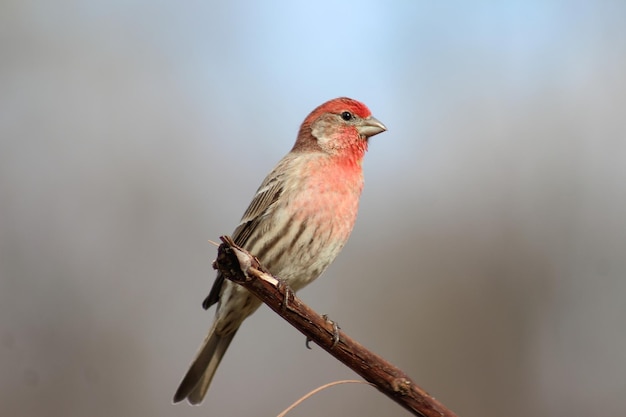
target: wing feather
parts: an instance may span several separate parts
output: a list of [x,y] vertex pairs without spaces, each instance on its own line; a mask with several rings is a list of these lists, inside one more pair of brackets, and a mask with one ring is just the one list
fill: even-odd
[[[284,175],[276,175],[278,168],[283,164],[279,164],[266,178],[257,191],[252,201],[242,217],[241,222],[235,230],[232,237],[235,243],[240,246],[245,248],[249,238],[254,232],[265,217],[270,216],[276,203],[282,194],[284,189]],[[224,280],[224,277],[218,273],[210,292],[204,301],[202,305],[204,309],[208,309],[214,304],[218,302]]]

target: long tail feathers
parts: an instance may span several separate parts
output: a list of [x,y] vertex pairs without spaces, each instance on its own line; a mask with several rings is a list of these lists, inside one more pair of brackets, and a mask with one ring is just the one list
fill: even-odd
[[195,405],[200,404],[205,396],[211,381],[220,363],[223,356],[237,331],[224,335],[218,335],[212,328],[210,332],[204,341],[197,355],[180,384],[173,398],[174,403],[180,402],[186,398],[190,403]]

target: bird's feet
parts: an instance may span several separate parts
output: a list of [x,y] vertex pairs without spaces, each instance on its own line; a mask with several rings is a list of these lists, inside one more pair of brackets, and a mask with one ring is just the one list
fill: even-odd
[[[340,340],[339,329],[340,329],[339,324],[329,319],[328,315],[326,314],[325,314],[322,316],[326,322],[331,324],[332,326],[332,333],[333,331],[332,340],[332,344],[330,348],[332,349],[336,347]],[[311,338],[307,337],[305,343],[306,348],[310,350],[311,349],[310,343],[312,340]]]
[[325,314],[322,316],[326,321],[326,322],[331,324],[332,326],[332,333],[333,331],[331,349],[335,348],[339,342],[340,340],[339,330],[340,328],[337,322],[330,320],[327,314]]
[[293,299],[294,295],[294,293],[286,282],[282,280],[278,280],[278,287],[280,291],[284,290],[284,295],[283,302],[281,307],[282,313],[286,312],[289,307],[289,302],[290,298]]

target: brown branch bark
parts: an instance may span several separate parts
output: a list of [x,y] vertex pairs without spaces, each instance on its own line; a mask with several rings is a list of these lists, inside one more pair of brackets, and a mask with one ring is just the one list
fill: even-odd
[[[273,310],[306,336],[369,382],[377,386],[380,391],[415,415],[426,417],[457,417],[455,414],[417,385],[402,371],[385,360],[367,349],[338,329],[326,318],[318,314],[306,305],[280,280],[266,272],[255,257],[235,244],[229,236],[223,236],[214,267],[220,270],[224,277],[243,286],[258,297]],[[339,340],[335,339],[338,334]]]

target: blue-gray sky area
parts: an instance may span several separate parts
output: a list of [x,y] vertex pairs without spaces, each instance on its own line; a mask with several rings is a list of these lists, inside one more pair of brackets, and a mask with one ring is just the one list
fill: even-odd
[[[215,247],[207,241],[231,233],[263,177],[291,147],[301,121],[317,104],[342,95],[364,101],[389,130],[371,139],[364,164],[365,186],[355,232],[336,262],[300,296],[315,309],[338,321],[343,330],[411,375],[415,381],[463,417],[579,416],[612,417],[626,414],[626,302],[626,122],[626,3],[615,1],[434,2],[416,1],[271,2],[9,1],[0,4],[0,405],[2,415],[125,416],[272,416],[318,385],[356,376],[318,348],[306,350],[302,336],[264,307],[245,323],[225,357],[202,407],[170,404],[173,392],[211,323],[214,312],[200,309],[212,282]],[[406,415],[399,406],[367,386],[339,386],[305,402],[289,415]]]

